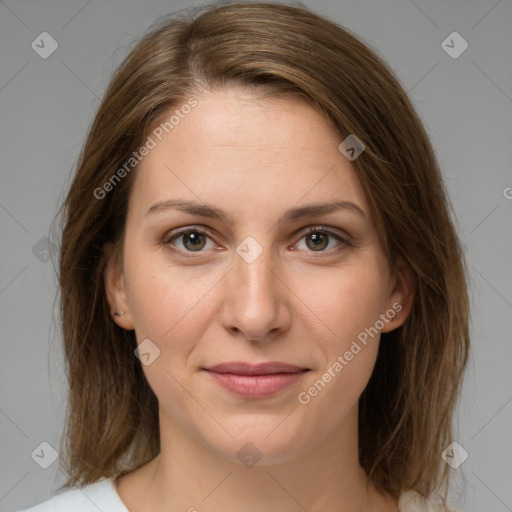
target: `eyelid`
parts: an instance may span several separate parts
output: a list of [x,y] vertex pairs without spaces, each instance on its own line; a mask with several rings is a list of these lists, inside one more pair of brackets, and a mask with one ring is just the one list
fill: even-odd
[[330,235],[334,235],[347,243],[351,240],[351,236],[346,232],[342,230],[328,226],[324,225],[315,225],[307,227],[305,230],[301,230],[296,234],[303,236],[312,232],[325,232]]
[[191,225],[186,226],[174,229],[169,237],[164,237],[164,243],[169,243],[173,239],[179,236],[179,235],[186,234],[190,232],[197,232],[208,236],[212,239],[212,233],[205,228],[200,226]]

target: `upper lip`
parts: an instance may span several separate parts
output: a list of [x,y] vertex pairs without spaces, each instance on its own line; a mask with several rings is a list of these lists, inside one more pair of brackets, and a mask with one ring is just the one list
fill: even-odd
[[265,375],[281,373],[290,373],[290,374],[303,372],[309,370],[309,369],[281,362],[269,362],[257,364],[252,364],[244,362],[227,362],[204,368],[206,370],[218,373],[226,373],[242,375]]

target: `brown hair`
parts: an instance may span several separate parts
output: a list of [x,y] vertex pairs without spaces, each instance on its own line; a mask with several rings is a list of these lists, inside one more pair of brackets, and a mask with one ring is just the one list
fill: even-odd
[[103,186],[143,143],[149,131],[170,108],[182,104],[204,86],[213,89],[234,84],[260,88],[272,95],[298,95],[323,112],[343,139],[352,133],[365,143],[365,151],[353,164],[364,190],[391,264],[403,258],[414,274],[416,293],[411,313],[402,327],[383,335],[374,372],[360,400],[360,462],[378,488],[385,489],[397,498],[403,490],[414,489],[426,496],[448,486],[448,471],[439,454],[452,440],[452,416],[469,350],[468,305],[465,264],[450,214],[450,208],[431,144],[406,94],[388,67],[349,31],[302,8],[270,3],[236,3],[205,8],[191,16],[174,17],[154,27],[132,50],[111,79],[82,151],[74,180],[62,208],[63,231],[60,258],[61,317],[69,388],[64,466],[69,478],[64,486],[84,485],[136,469],[153,459],[159,452],[158,403],[133,352],[136,347],[135,332],[122,330],[112,320],[103,282],[106,257],[102,244],[110,242],[121,245],[130,190],[136,167],[98,200],[94,191]]

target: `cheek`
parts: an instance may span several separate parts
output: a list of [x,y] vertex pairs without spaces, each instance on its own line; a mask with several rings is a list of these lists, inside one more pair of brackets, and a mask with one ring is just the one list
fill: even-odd
[[[134,249],[125,260],[125,270],[128,300],[135,326],[138,341],[148,338],[161,349],[173,354],[190,351],[208,324],[211,306],[208,295],[210,290],[219,279],[197,267],[189,267],[186,271],[175,265],[171,265],[161,249],[152,253],[138,252]],[[177,366],[177,360],[173,356],[172,361]]]
[[294,289],[310,310],[312,319],[318,324],[317,331],[321,330],[323,335],[316,339],[323,340],[330,346],[341,350],[362,332],[375,325],[386,303],[386,283],[383,279],[384,275],[376,265],[370,262],[366,264],[346,266],[335,270],[331,269],[326,273],[325,277],[317,275],[305,279],[303,275],[297,277]]
[[190,354],[197,348],[198,343],[211,322],[212,310],[212,303],[209,291],[218,280],[204,272],[181,268],[170,264],[163,251],[150,253],[134,249],[125,260],[125,272],[130,311],[133,317],[138,345],[148,338],[158,348],[159,353],[150,364],[143,364],[142,369],[150,386],[157,396],[164,410],[172,410],[176,421],[186,424],[190,415],[201,415],[201,410],[193,410],[194,406],[183,386],[188,387]]
[[[125,269],[130,310],[134,321],[137,340],[139,344],[146,339],[150,339],[160,351],[158,356],[148,365],[142,365],[143,372],[160,405],[160,415],[168,425],[177,425],[199,439],[203,437],[201,425],[207,425],[215,430],[216,425],[198,402],[192,399],[189,390],[194,388],[194,368],[189,366],[195,362],[191,354],[199,348],[198,341],[205,338],[205,333],[212,322],[215,311],[216,286],[223,284],[219,280],[222,276],[215,272],[207,272],[203,269],[189,267],[185,270],[169,263],[164,251],[148,253],[134,249],[125,260]],[[223,432],[217,434],[222,437]]]
[[316,310],[322,320],[315,337],[317,348],[321,351],[320,363],[301,388],[298,400],[309,414],[307,417],[323,419],[320,426],[312,419],[311,427],[326,435],[338,426],[355,406],[371,377],[378,353],[380,335],[371,329],[379,318],[381,311],[381,290],[373,282],[356,279],[356,272],[349,275],[340,274],[338,279],[333,279],[323,293],[310,294],[307,298],[316,302]]
[[386,301],[386,288],[385,275],[377,265],[369,261],[361,265],[346,266],[335,271],[330,270],[329,279],[307,279],[297,283],[297,288],[312,312],[309,332],[315,339],[316,348],[321,352],[321,363],[307,383],[305,402],[309,399],[316,401],[316,406],[322,411],[336,405],[338,413],[342,416],[359,397],[371,376],[378,352],[380,335],[376,327]]

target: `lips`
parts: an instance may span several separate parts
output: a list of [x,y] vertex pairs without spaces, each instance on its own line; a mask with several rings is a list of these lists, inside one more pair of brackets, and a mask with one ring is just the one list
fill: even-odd
[[205,369],[216,373],[225,374],[229,373],[239,375],[269,375],[281,373],[292,374],[308,371],[309,369],[296,366],[280,362],[271,362],[254,365],[242,362],[233,362],[231,363],[222,363]]
[[307,368],[303,368],[285,363],[279,362],[271,362],[254,365],[242,362],[233,362],[229,363],[223,363],[203,369],[212,377],[213,381],[229,392],[245,399],[263,399],[274,395],[285,388],[299,381],[303,375],[310,370]]

